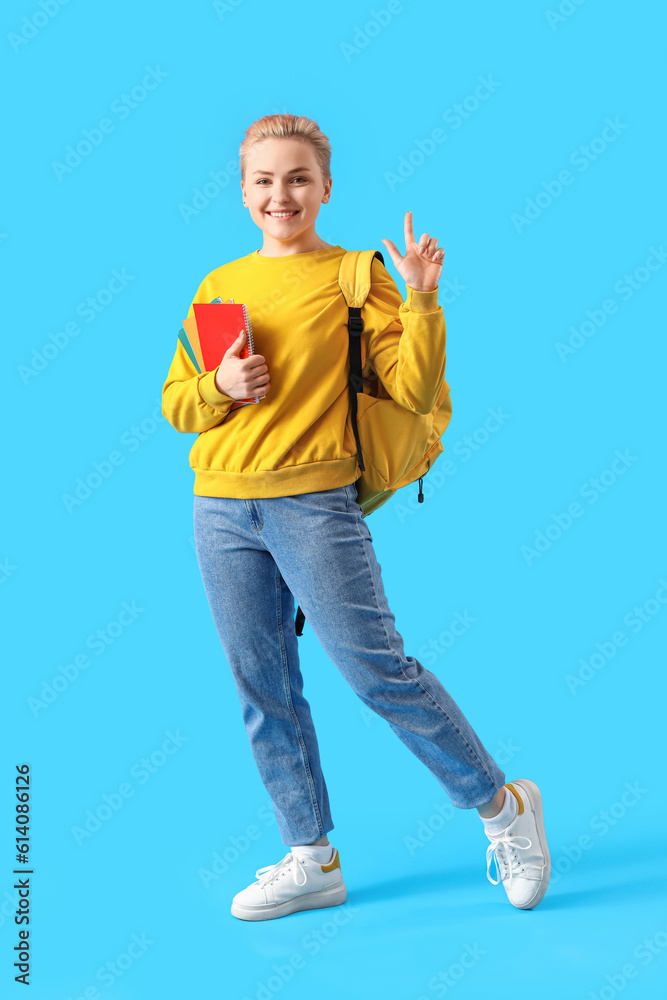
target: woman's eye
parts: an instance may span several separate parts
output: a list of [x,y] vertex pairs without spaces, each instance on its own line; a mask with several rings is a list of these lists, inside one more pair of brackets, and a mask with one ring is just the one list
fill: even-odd
[[[267,180],[267,178],[262,178],[258,179],[257,184],[259,185],[263,184],[263,181]],[[296,177],[292,179],[295,180],[302,180],[306,181],[309,180],[305,177]]]

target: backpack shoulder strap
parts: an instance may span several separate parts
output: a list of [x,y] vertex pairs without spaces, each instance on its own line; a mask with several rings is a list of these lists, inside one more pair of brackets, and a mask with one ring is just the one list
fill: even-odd
[[352,426],[358,453],[360,470],[364,472],[365,468],[357,426],[357,393],[363,392],[363,381],[361,359],[361,344],[360,339],[364,326],[361,311],[371,289],[371,274],[373,258],[377,256],[384,265],[384,258],[379,251],[366,250],[364,251],[347,251],[341,260],[338,281],[348,308],[349,360],[350,364],[348,382]]
[[363,251],[347,251],[343,256],[340,264],[338,281],[348,307],[360,309],[365,302],[371,287],[371,279],[372,259],[377,256],[383,265],[384,259],[380,251],[365,250]]

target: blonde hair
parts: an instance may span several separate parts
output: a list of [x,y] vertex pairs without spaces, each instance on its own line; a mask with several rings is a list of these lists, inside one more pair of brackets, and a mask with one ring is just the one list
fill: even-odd
[[239,153],[240,159],[241,177],[245,182],[248,155],[260,142],[273,138],[294,138],[310,143],[321,171],[324,183],[331,177],[330,167],[331,149],[328,138],[319,128],[317,122],[304,116],[288,114],[270,114],[257,119],[246,129]]

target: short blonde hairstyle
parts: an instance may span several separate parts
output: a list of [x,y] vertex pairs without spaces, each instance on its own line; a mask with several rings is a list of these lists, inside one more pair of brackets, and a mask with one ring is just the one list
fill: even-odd
[[324,184],[331,178],[330,166],[331,150],[328,138],[319,128],[317,122],[304,116],[288,114],[269,114],[256,120],[245,130],[245,136],[240,147],[240,159],[241,177],[245,182],[248,156],[251,150],[265,140],[273,138],[294,138],[310,143],[321,171]]

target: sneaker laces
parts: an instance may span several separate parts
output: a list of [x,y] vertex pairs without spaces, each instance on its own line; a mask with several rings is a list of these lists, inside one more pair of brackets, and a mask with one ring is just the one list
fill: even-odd
[[[295,861],[295,880],[297,885],[303,885],[307,878],[303,861],[296,855],[289,851],[282,860],[275,864],[266,866],[256,871],[259,887],[265,887],[276,878],[280,877],[291,863]],[[299,880],[299,874],[303,874],[303,879]]]
[[[533,846],[529,837],[521,836],[512,837],[509,833],[509,827],[496,835],[486,833],[490,840],[486,853],[487,861],[487,877],[492,884],[497,884],[509,874],[509,887],[511,887],[514,874],[523,863],[516,850],[526,850]],[[492,879],[490,871],[492,857],[495,861],[497,879]],[[519,839],[527,841],[525,845],[518,844]]]

